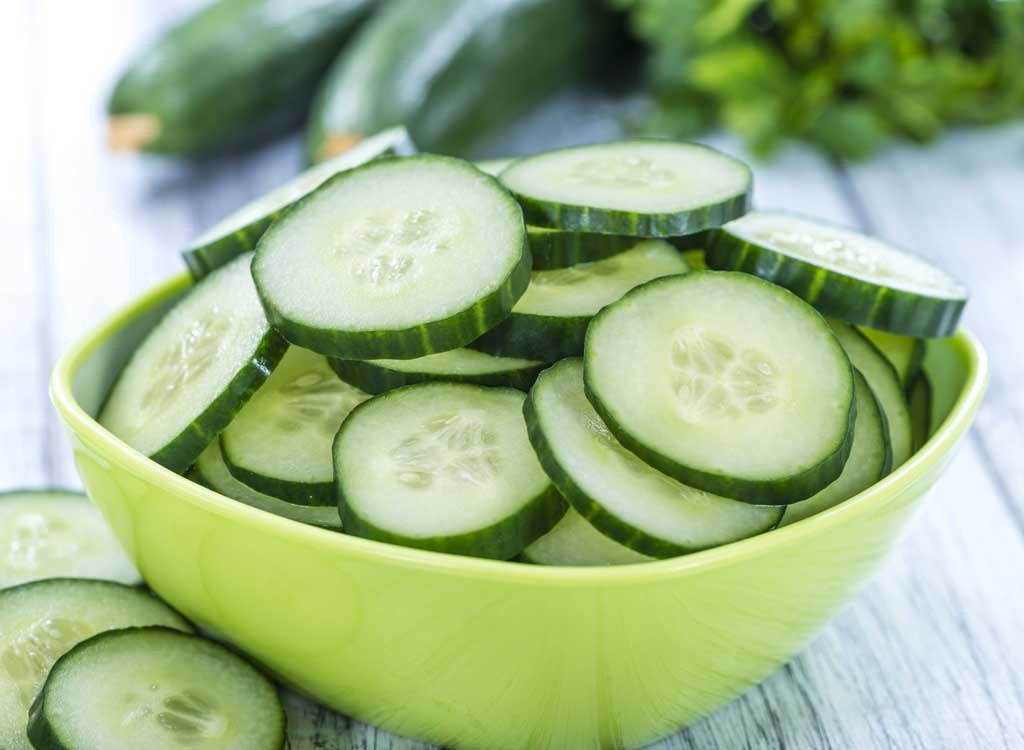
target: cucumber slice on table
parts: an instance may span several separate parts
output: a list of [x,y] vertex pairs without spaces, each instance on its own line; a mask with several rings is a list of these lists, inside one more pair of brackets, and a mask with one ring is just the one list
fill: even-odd
[[15,491],[0,493],[0,589],[40,579],[70,576],[111,580],[132,585],[142,583],[138,572],[127,558],[99,511],[83,493],[57,489]]
[[[783,507],[759,506],[717,496],[683,485],[644,463],[615,439],[585,396],[582,359],[565,359],[541,374],[528,397],[524,411],[532,444],[545,470],[570,504],[602,533],[628,548],[653,557],[668,557],[707,548],[757,534],[774,527],[783,515]],[[584,555],[592,544],[577,552]],[[526,553],[535,554],[532,546]]]
[[413,358],[465,345],[505,318],[529,281],[530,260],[520,208],[496,180],[463,161],[439,155],[381,159],[335,176],[299,202],[262,236],[253,265],[253,276],[272,322],[290,342],[330,356],[350,359]]
[[508,318],[471,344],[472,348],[500,356],[521,357],[550,362],[566,357],[581,355],[588,322],[605,306],[619,299],[630,289],[656,278],[688,272],[689,268],[682,256],[668,243],[655,240],[638,242],[633,249],[604,260],[557,270],[532,272],[528,289],[516,304]]
[[275,685],[242,658],[218,643],[161,626],[123,629],[100,634],[80,643],[56,662],[32,710],[27,733],[36,750],[178,750],[185,747],[197,750],[283,750],[287,745],[285,715]]
[[853,442],[849,457],[839,478],[812,497],[787,506],[781,525],[787,525],[832,507],[856,495],[888,474],[892,464],[892,455],[888,432],[888,425],[881,407],[861,373],[854,370],[856,413]]
[[223,458],[231,473],[242,483],[258,491],[292,503],[307,505],[335,505],[332,444],[342,421],[358,404],[369,398],[369,394],[339,379],[323,356],[294,345],[288,351],[270,377],[241,410],[220,437]]
[[546,364],[535,360],[496,356],[466,348],[460,348],[419,358],[402,360],[389,359],[375,360],[331,360],[331,364],[340,378],[370,393],[377,394],[415,383],[439,380],[516,388],[527,391]]
[[219,440],[215,440],[203,453],[189,473],[190,479],[222,495],[264,511],[300,522],[332,530],[341,530],[341,524],[336,505],[326,506],[314,506],[300,505],[258,492],[238,481],[230,472],[223,459]]
[[723,226],[715,235],[708,249],[707,260],[712,268],[747,271],[790,289],[824,313],[850,323],[915,337],[942,337],[954,334],[967,297],[966,289],[949,275],[928,262],[877,239],[818,220],[780,212],[753,212]]
[[342,521],[347,533],[413,547],[509,560],[554,526],[565,512],[565,502],[550,483],[530,445],[522,412],[525,395],[517,390],[448,383],[424,383],[398,389],[372,399],[357,407],[344,423],[335,442],[335,464]]
[[598,566],[628,564],[650,561],[654,559],[622,545],[600,532],[577,512],[571,506],[561,520],[546,534],[527,547],[520,556],[521,561],[536,564],[554,566]]
[[665,237],[691,234],[742,216],[747,210],[752,183],[751,171],[744,163],[706,146],[682,142],[651,140],[635,140],[566,148],[519,159],[504,169],[499,177],[522,204],[527,223],[572,231],[636,236]]
[[[102,631],[136,626],[161,625],[188,632],[190,625],[169,607],[143,590],[112,582],[69,578],[55,578],[22,585],[0,591],[0,747],[4,750],[33,750],[25,734],[29,710],[55,661],[76,644]],[[104,744],[92,747],[109,750]]]
[[785,504],[808,498],[839,477],[850,450],[854,412],[854,386],[850,362],[824,319],[810,306],[786,290],[744,273],[705,271],[659,279],[639,287],[598,313],[588,328],[585,351],[585,377],[588,396],[610,430],[626,448],[657,469],[690,486],[754,503]]
[[119,376],[98,419],[111,432],[137,450],[170,469],[185,472],[265,380],[287,349],[287,343],[269,326],[250,276],[251,254],[245,254],[209,275],[188,292],[146,337]]
[[903,388],[895,369],[886,357],[855,327],[833,320],[830,324],[854,367],[862,373],[879,403],[886,418],[892,451],[892,468],[896,469],[910,457],[913,449],[910,417]]
[[908,409],[910,417],[912,440],[912,449],[915,453],[925,444],[931,435],[932,423],[933,390],[930,379],[924,371],[919,371],[908,387]]
[[223,219],[195,240],[182,254],[194,278],[199,279],[243,253],[254,249],[259,239],[274,220],[290,205],[319,186],[331,176],[385,155],[405,155],[415,151],[404,127],[397,127],[382,132],[363,141],[341,155],[312,167],[265,195],[249,203]]
[[867,328],[860,328],[860,332],[869,339],[894,367],[904,387],[908,388],[920,370],[925,351],[925,341],[919,338],[898,335]]

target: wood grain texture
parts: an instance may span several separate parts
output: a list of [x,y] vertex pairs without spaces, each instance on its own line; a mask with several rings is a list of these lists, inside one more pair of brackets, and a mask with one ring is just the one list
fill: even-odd
[[[773,163],[755,165],[756,202],[761,207],[794,209],[867,228],[941,262],[975,290],[967,318],[989,347],[993,360],[993,386],[974,431],[909,533],[879,574],[798,658],[743,697],[703,721],[653,746],[662,750],[874,750],[1024,748],[1024,523],[1024,337],[1019,299],[1024,286],[1024,215],[1018,206],[1024,182],[1024,127],[953,135],[934,150],[896,147],[868,166],[833,165],[807,149],[789,148]],[[54,357],[89,326],[154,282],[182,269],[176,250],[224,214],[295,173],[302,158],[298,138],[288,139],[248,154],[185,163],[107,153],[101,104],[125,58],[154,30],[197,5],[194,0],[165,3],[113,0],[84,4],[53,0],[8,0],[0,9],[0,80],[9,108],[0,122],[0,161],[7,167],[0,220],[5,239],[4,274],[0,274],[0,312],[6,322],[0,338],[0,486],[77,481],[46,395],[46,377]],[[614,137],[617,110],[593,95],[575,94],[538,111],[490,145],[492,152],[523,153],[539,139],[550,145]],[[429,747],[338,716],[297,695],[285,695],[293,750],[422,750]],[[733,139],[715,137],[711,143],[741,154]]]

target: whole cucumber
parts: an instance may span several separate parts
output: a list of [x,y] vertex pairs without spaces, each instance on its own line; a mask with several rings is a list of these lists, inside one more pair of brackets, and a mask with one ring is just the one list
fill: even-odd
[[376,4],[375,0],[217,0],[158,38],[128,67],[116,85],[109,102],[111,145],[116,148],[182,155],[199,153],[256,138],[289,121],[300,121],[305,112],[304,104],[352,30]]
[[600,0],[390,0],[362,27],[331,68],[316,97],[306,140],[311,162],[337,155],[367,135],[392,125],[405,124],[417,146],[426,151],[465,155],[475,143],[561,86],[579,79],[599,61],[610,20]]

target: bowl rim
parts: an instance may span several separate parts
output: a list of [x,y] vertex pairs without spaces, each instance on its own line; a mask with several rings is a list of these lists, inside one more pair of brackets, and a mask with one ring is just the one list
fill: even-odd
[[977,338],[962,326],[951,340],[966,364],[965,382],[946,418],[921,449],[893,473],[843,503],[792,524],[728,544],[682,556],[655,561],[602,567],[537,566],[510,561],[492,560],[398,546],[323,529],[272,514],[221,495],[163,467],[117,438],[85,411],[72,394],[72,380],[80,365],[105,341],[142,312],[183,291],[193,280],[185,271],[154,286],[114,312],[83,335],[58,359],[49,382],[51,399],[70,430],[94,443],[102,452],[147,481],[163,487],[177,499],[274,535],[291,537],[295,542],[327,550],[344,552],[347,556],[457,575],[498,578],[538,584],[630,583],[675,577],[735,563],[778,546],[791,544],[875,509],[919,479],[929,467],[949,452],[969,425],[981,401],[988,379],[987,355]]

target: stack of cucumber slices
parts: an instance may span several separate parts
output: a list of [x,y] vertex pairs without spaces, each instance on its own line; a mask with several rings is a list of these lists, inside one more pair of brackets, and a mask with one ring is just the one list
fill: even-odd
[[185,252],[197,282],[135,352],[115,385],[99,419],[121,439],[164,465],[237,501],[296,521],[375,540],[437,551],[546,565],[635,564],[715,547],[797,521],[850,499],[905,462],[930,434],[930,385],[921,366],[926,339],[953,334],[967,297],[962,286],[931,264],[874,238],[799,215],[749,210],[753,177],[744,163],[701,144],[637,139],[563,149],[524,158],[474,164],[445,156],[408,154],[408,136],[398,130],[377,135],[339,161],[323,164],[218,224]]

